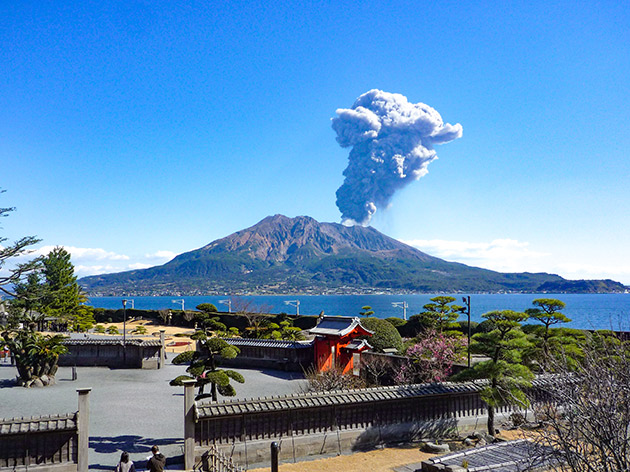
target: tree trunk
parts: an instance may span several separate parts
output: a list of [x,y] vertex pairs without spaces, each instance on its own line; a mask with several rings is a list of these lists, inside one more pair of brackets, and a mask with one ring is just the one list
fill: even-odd
[[488,405],[488,419],[487,424],[488,432],[490,435],[494,437],[495,433],[495,426],[494,422],[495,418],[495,411],[494,406]]
[[210,385],[212,386],[211,389],[212,399],[215,403],[217,400],[217,388],[215,383],[214,382]]

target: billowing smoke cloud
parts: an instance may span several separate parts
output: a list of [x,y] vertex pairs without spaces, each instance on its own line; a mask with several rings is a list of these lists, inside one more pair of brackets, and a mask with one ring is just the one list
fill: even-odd
[[337,191],[337,205],[341,212],[343,223],[367,225],[377,209],[387,207],[392,197],[397,190],[427,174],[427,165],[437,157],[432,145],[447,143],[462,136],[462,125],[444,123],[439,113],[434,109],[422,103],[412,104],[403,95],[389,93],[374,89],[358,97],[351,109],[337,109],[337,117],[332,119],[332,126],[337,134],[337,141],[343,147],[351,147],[348,166],[344,171],[345,181]]

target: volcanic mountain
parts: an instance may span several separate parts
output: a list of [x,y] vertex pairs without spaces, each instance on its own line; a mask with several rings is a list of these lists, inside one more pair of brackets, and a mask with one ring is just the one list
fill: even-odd
[[320,223],[306,215],[292,218],[281,215],[267,217],[254,226],[215,241],[199,249],[184,253],[163,265],[140,270],[86,277],[78,281],[92,295],[121,295],[277,293],[362,293],[395,292],[599,292],[624,291],[624,285],[611,281],[568,281],[557,275],[542,273],[501,273],[447,261],[431,256],[383,234],[371,227],[353,226],[349,227],[334,223]]

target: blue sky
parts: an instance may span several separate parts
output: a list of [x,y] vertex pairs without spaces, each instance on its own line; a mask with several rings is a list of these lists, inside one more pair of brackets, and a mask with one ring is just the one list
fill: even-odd
[[338,146],[330,123],[338,108],[350,108],[357,97],[373,88],[403,94],[412,102],[423,102],[438,110],[445,122],[463,125],[463,138],[436,148],[439,158],[428,166],[429,173],[397,194],[388,210],[377,212],[371,224],[379,230],[439,257],[504,271],[549,271],[571,278],[611,278],[630,284],[629,150],[630,146],[630,6],[625,2],[185,2],[61,2],[27,1],[0,3],[0,132],[1,206],[15,206],[18,210],[2,222],[2,234],[12,240],[28,234],[42,237],[41,252],[60,244],[70,249],[79,275],[150,266],[249,226],[270,214],[309,215],[321,221],[341,221],[334,197],[348,161],[348,150]]

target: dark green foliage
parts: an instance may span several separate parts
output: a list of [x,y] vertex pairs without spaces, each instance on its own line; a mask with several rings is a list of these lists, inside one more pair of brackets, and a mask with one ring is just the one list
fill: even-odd
[[186,375],[181,375],[173,379],[169,382],[169,385],[174,386],[183,386],[183,382],[187,380],[191,380],[192,379],[190,376]]
[[192,360],[195,353],[195,351],[188,351],[178,354],[172,361],[172,363],[176,365],[189,364]]
[[374,312],[370,306],[363,306],[361,311],[359,313],[362,317],[366,317],[366,318],[371,316],[374,315]]
[[463,308],[453,303],[457,299],[449,296],[439,296],[430,298],[431,302],[423,306],[424,311],[419,314],[419,320],[425,329],[433,329],[439,333],[447,332],[454,329],[454,323],[458,318]]
[[[240,352],[238,348],[217,337],[207,337],[204,331],[199,331],[190,338],[197,340],[201,345],[201,349],[197,351],[190,351],[179,355],[173,360],[181,364],[189,362],[189,367],[185,370],[191,375],[187,376],[181,376],[171,381],[171,385],[181,385],[182,380],[194,379],[199,390],[196,399],[212,398],[213,402],[217,400],[217,393],[226,396],[234,396],[236,392],[230,383],[230,379],[240,383],[245,382],[241,374],[231,370],[222,370],[218,368],[220,358],[229,359],[236,357]],[[211,389],[209,394],[204,391],[208,384]]]
[[471,351],[489,357],[489,360],[477,363],[472,368],[461,373],[455,377],[460,380],[477,379],[488,379],[490,384],[481,391],[481,396],[488,406],[488,434],[495,435],[494,414],[496,408],[506,405],[516,405],[522,408],[527,406],[528,402],[523,389],[531,385],[533,375],[529,368],[523,364],[523,355],[532,345],[520,328],[520,323],[527,319],[527,314],[507,310],[485,313],[483,317],[493,322],[495,329],[489,332],[479,332],[472,337]]
[[[465,336],[468,332],[468,321],[466,320],[461,320],[463,321],[458,321],[454,323],[453,322],[452,329],[464,334]],[[479,323],[474,321],[470,321],[471,332],[472,334],[476,333],[479,325]]]
[[530,319],[541,323],[540,329],[533,329],[531,332],[533,336],[534,346],[530,353],[530,358],[535,359],[543,370],[547,370],[550,357],[555,356],[564,356],[568,350],[575,354],[580,350],[576,345],[572,346],[571,338],[564,336],[562,331],[552,329],[551,327],[558,324],[572,321],[559,311],[565,308],[565,303],[556,299],[540,298],[542,299],[536,299],[531,303],[536,307],[526,310]]
[[397,328],[406,324],[407,322],[404,320],[400,318],[396,317],[390,317],[385,319],[387,321],[395,327]]
[[43,273],[45,288],[43,302],[45,312],[50,316],[61,318],[75,315],[80,302],[80,288],[77,282],[77,278],[74,274],[74,267],[70,259],[70,255],[63,247],[55,247],[43,260]]
[[293,318],[293,326],[300,328],[302,330],[308,330],[315,327],[317,323],[317,316],[301,316]]
[[403,345],[401,336],[396,328],[386,320],[377,318],[367,318],[361,320],[361,325],[367,329],[374,332],[375,335],[366,337],[369,344],[373,347],[375,352],[384,352],[384,349],[393,348],[400,352],[402,351]]
[[487,319],[482,322],[478,324],[476,331],[478,333],[488,333],[496,329],[496,323],[491,319]]
[[218,311],[215,305],[210,303],[203,303],[196,306],[196,309],[203,312],[210,313],[215,313]]
[[63,343],[64,335],[43,335],[35,330],[35,323],[31,323],[27,317],[22,317],[24,328],[10,327],[0,334],[0,345],[8,346],[14,357],[18,373],[18,380],[20,385],[29,386],[32,381],[43,376],[55,376],[59,355],[66,353],[67,349]]

